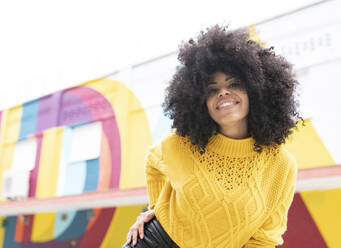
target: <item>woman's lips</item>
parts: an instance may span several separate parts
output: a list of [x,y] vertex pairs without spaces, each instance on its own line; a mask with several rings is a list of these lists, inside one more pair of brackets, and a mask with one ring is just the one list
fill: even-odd
[[222,100],[224,101],[220,101],[217,105],[216,109],[219,110],[229,109],[233,107],[238,104],[239,104],[239,102],[234,100]]

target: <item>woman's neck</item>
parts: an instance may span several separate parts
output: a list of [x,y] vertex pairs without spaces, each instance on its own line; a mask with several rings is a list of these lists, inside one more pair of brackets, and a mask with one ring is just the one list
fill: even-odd
[[245,121],[237,123],[230,125],[220,126],[220,128],[219,132],[225,136],[234,139],[242,139],[246,138],[250,136],[248,130],[247,122]]

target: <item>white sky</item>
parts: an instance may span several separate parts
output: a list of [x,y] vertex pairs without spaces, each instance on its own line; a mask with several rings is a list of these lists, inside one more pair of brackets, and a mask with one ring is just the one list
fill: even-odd
[[318,1],[314,0],[227,0],[223,1],[211,0],[176,0],[160,1],[98,0],[94,1],[86,0],[0,0],[0,110],[7,108],[58,90],[100,77],[133,64],[141,62],[176,50],[180,42],[196,35],[199,30],[215,23],[223,23],[230,24],[231,28],[235,28],[255,23]]

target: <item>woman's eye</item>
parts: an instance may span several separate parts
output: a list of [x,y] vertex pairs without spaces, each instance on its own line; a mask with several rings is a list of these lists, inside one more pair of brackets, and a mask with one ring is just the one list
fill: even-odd
[[212,95],[216,93],[217,91],[217,89],[213,88],[209,88],[207,91],[207,95]]
[[241,83],[236,81],[237,82],[233,82],[228,86],[231,88],[241,88]]

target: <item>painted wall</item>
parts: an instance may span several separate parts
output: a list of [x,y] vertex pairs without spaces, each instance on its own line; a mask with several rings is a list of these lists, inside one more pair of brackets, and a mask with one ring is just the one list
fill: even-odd
[[[340,147],[341,133],[338,129],[341,125],[341,99],[339,95],[341,88],[339,73],[341,66],[341,49],[339,45],[341,41],[341,15],[341,1],[327,1],[313,7],[295,12],[290,15],[277,18],[257,25],[256,29],[259,36],[267,45],[272,45],[278,53],[283,55],[295,65],[297,77],[301,85],[300,92],[301,115],[306,121],[306,126],[295,133],[293,139],[288,141],[286,146],[297,159],[299,168],[310,168],[330,165],[341,164],[341,151]],[[283,247],[307,247],[311,248],[330,247],[341,247],[341,237],[338,232],[341,228],[341,189],[303,192],[295,195],[293,204],[289,212],[288,229],[284,236],[285,241]]]
[[[101,191],[116,188],[120,189],[145,186],[143,170],[143,160],[147,147],[162,137],[170,129],[170,121],[163,116],[160,104],[163,99],[163,92],[177,65],[176,54],[170,54],[159,59],[124,70],[109,77],[92,81],[4,110],[0,114],[0,192],[4,191],[4,174],[8,171],[29,171],[28,196],[40,198],[76,194],[92,191]],[[339,112],[341,100],[336,93],[340,91],[338,71],[340,67],[341,53],[339,48],[340,34],[335,30],[340,30],[339,5],[337,1],[332,1],[250,27],[253,32],[253,38],[275,46],[275,50],[284,55],[296,65],[298,79],[302,85],[301,101],[302,115],[306,121],[306,125],[296,130],[286,145],[296,158],[300,168],[307,168],[341,164],[340,150],[337,145],[341,134],[337,131],[341,121]],[[113,248],[122,246],[128,229],[144,205],[112,208],[42,213],[26,216],[16,216],[0,219],[0,247],[9,248],[15,247],[39,248],[90,247]],[[297,193],[289,213],[288,229],[283,247],[341,247],[341,238],[336,231],[341,229],[341,190],[331,190]],[[31,163],[20,163],[23,152],[22,147],[31,146],[35,143],[34,158],[30,158]],[[98,135],[78,135],[87,130],[99,130]],[[97,144],[98,152],[93,149],[85,144]],[[78,149],[90,149],[88,153],[82,155]],[[314,16],[324,16],[324,19],[315,20]],[[82,136],[86,141],[88,137],[88,142],[81,142]],[[328,11],[329,15],[320,15]]]
[[[76,194],[92,191],[101,191],[116,188],[128,188],[145,186],[143,171],[143,160],[146,149],[152,142],[152,134],[146,114],[139,101],[131,91],[122,83],[108,79],[99,79],[73,88],[67,89],[3,111],[1,115],[1,138],[0,175],[7,171],[12,169],[16,155],[23,155],[18,148],[22,142],[29,140],[36,140],[36,153],[34,166],[30,172],[28,197],[40,198]],[[117,247],[123,240],[122,232],[126,232],[134,216],[141,211],[143,206],[100,209],[85,211],[73,211],[53,213],[44,213],[21,217],[2,218],[0,230],[0,247],[102,247]],[[77,152],[75,145],[75,130],[80,127],[86,127],[91,123],[96,123],[100,128],[99,155],[87,158],[88,154],[78,162],[71,161],[73,151]],[[26,170],[27,165],[23,162],[17,170]],[[3,189],[3,177],[0,176],[0,193]]]

